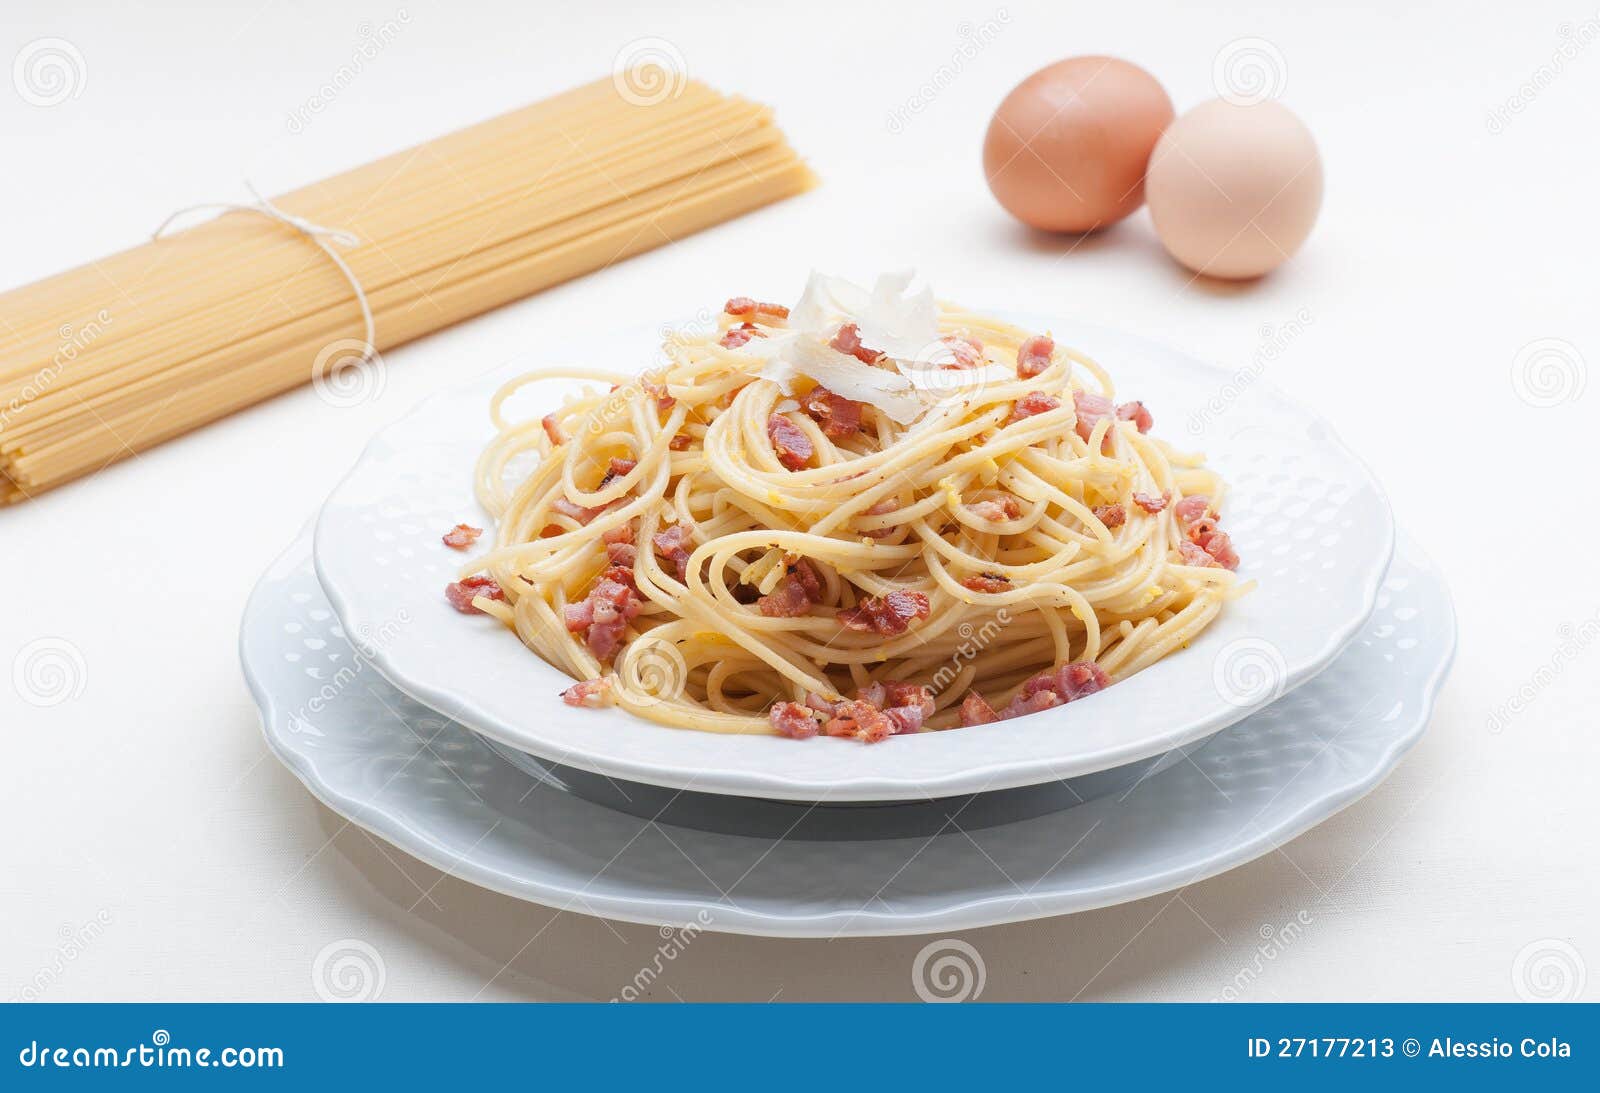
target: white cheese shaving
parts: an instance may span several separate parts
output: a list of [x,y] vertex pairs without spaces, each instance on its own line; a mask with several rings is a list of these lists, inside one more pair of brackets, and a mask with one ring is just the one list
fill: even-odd
[[[759,373],[762,378],[774,381],[787,396],[795,394],[794,380],[802,376],[847,399],[872,405],[898,424],[908,424],[920,417],[927,405],[913,390],[911,381],[897,372],[864,364],[852,356],[841,353],[809,335],[797,334],[782,338],[783,344],[768,347],[773,351]],[[777,337],[767,341],[780,342]]]
[[897,359],[910,360],[925,356],[939,339],[937,305],[930,287],[911,293],[912,271],[880,275],[871,292],[842,278],[812,272],[800,301],[790,310],[789,329],[829,341],[843,323],[857,324],[863,344]]

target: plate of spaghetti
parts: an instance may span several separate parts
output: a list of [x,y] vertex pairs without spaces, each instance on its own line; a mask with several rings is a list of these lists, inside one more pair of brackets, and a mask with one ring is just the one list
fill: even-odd
[[1324,424],[1245,371],[1231,374],[1125,334],[1045,317],[978,311],[941,303],[908,275],[882,276],[870,289],[814,273],[794,307],[738,296],[687,321],[559,347],[435,398],[378,436],[323,509],[316,532],[317,573],[361,655],[403,691],[502,743],[572,766],[652,784],[794,800],[902,800],[1025,785],[1102,770],[1191,744],[1266,705],[1328,665],[1370,614],[1393,544],[1393,525],[1379,485]]

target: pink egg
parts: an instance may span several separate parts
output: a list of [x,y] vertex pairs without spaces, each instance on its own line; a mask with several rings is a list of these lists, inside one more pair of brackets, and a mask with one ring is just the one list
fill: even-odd
[[1311,232],[1321,204],[1323,187],[1322,165],[1314,139],[1296,116],[1274,100],[1241,106],[1219,99],[1200,104],[1171,123],[1156,144],[1146,176],[1145,193],[1156,232],[1172,257],[1196,272],[1224,279],[1254,278],[1271,271],[1295,253]]

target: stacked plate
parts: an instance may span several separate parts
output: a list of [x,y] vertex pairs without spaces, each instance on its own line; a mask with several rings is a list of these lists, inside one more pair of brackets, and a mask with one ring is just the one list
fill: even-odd
[[[849,740],[732,736],[667,729],[614,710],[572,710],[557,695],[571,681],[527,651],[493,620],[455,614],[441,594],[463,559],[439,540],[457,522],[489,524],[472,499],[472,463],[490,435],[489,393],[534,362],[520,362],[435,398],[380,434],[305,531],[256,586],[243,619],[241,654],[271,748],[330,807],[423,860],[473,882],[546,905],[654,924],[791,937],[935,932],[1066,913],[1172,890],[1240,864],[1309,829],[1377,785],[1421,735],[1455,647],[1454,615],[1442,580],[1417,547],[1397,537],[1381,487],[1324,423],[1247,373],[1229,374],[1125,334],[1033,316],[1008,316],[1085,350],[1158,410],[1158,432],[1205,453],[1231,483],[1226,515],[1246,576],[1259,582],[1189,648],[1089,699],[1011,722],[861,745]],[[648,364],[660,333],[652,327],[615,350]]]

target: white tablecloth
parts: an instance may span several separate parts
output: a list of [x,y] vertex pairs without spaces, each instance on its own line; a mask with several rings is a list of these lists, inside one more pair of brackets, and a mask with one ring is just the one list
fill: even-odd
[[[1512,383],[1519,350],[1546,338],[1600,362],[1595,259],[1600,28],[1593,9],[1561,2],[1429,10],[1377,3],[1325,11],[1243,3],[1079,6],[1051,2],[785,5],[735,14],[728,5],[450,3],[187,6],[181,15],[33,0],[10,6],[0,34],[0,68],[44,37],[66,39],[73,94],[47,107],[0,81],[5,230],[0,282],[14,286],[137,242],[177,206],[243,198],[242,179],[275,193],[609,72],[619,48],[649,35],[673,42],[694,75],[770,104],[825,181],[816,193],[633,260],[388,355],[387,390],[375,401],[335,409],[302,389],[0,516],[0,728],[9,751],[0,769],[0,996],[64,999],[298,999],[315,997],[312,964],[330,943],[355,938],[380,954],[383,999],[601,999],[613,997],[656,948],[657,931],[528,906],[445,877],[324,811],[265,750],[234,654],[238,616],[251,585],[378,428],[439,387],[513,357],[549,325],[683,314],[736,293],[792,298],[811,266],[857,275],[915,265],[953,300],[1071,314],[1136,330],[1217,362],[1247,363],[1272,331],[1299,317],[1305,329],[1270,364],[1267,378],[1322,411],[1384,479],[1401,523],[1435,556],[1454,588],[1463,629],[1459,658],[1428,736],[1385,786],[1323,826],[1249,866],[1174,893],[1099,912],[966,934],[988,965],[984,999],[1208,999],[1233,988],[1242,999],[1497,999],[1518,997],[1513,967],[1552,947],[1568,961],[1567,992],[1600,998],[1600,945],[1596,704],[1600,591],[1593,465],[1600,392],[1532,406]],[[1157,72],[1182,109],[1212,95],[1215,63],[1243,38],[1317,137],[1327,164],[1326,208],[1302,256],[1259,286],[1198,283],[1164,257],[1145,214],[1076,246],[1024,232],[991,201],[978,166],[982,131],[996,102],[1024,74],[1063,55],[1108,51]],[[705,935],[672,963],[649,997],[706,1000],[908,999],[919,939],[786,942]],[[81,694],[46,708],[25,701],[3,670],[41,638],[65,640],[82,656]],[[1262,928],[1310,922],[1268,960],[1257,955]]]

